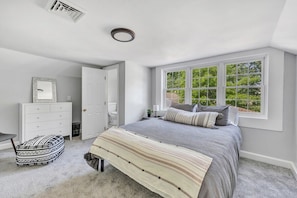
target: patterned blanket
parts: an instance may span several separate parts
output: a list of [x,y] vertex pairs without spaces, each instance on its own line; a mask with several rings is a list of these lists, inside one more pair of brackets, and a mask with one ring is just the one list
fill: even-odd
[[179,198],[188,197],[197,198],[199,193],[202,182],[207,171],[213,159],[209,157],[197,152],[185,148],[156,141],[133,133],[120,128],[111,128],[100,135],[94,142],[90,149],[90,153],[105,159],[115,167],[149,189],[159,194],[164,197],[175,197]]

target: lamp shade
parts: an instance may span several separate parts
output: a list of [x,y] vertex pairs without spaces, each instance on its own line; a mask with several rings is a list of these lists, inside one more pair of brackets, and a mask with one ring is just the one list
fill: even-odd
[[159,105],[153,105],[153,111],[159,111]]

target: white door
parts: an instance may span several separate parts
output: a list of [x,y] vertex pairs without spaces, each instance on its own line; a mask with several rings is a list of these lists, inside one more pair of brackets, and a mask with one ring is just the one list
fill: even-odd
[[98,69],[83,67],[82,70],[82,140],[91,138],[96,137],[106,129],[107,118],[106,93],[106,71]]

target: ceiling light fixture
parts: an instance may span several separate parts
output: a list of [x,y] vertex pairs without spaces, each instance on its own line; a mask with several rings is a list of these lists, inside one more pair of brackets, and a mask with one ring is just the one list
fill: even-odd
[[111,34],[112,38],[118,41],[123,42],[129,42],[133,40],[134,40],[135,36],[135,34],[132,30],[124,28],[116,28],[111,31]]

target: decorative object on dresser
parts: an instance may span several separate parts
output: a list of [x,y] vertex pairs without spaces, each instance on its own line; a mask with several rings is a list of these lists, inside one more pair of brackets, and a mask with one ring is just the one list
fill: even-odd
[[60,102],[58,103],[26,103],[20,104],[20,121],[21,141],[22,143],[38,136],[47,135],[56,135],[69,136],[70,140],[72,140],[72,102]]
[[48,78],[33,77],[32,81],[33,83],[33,87],[32,85],[33,91],[33,102],[35,103],[39,102],[43,103],[48,102],[55,102],[57,101],[56,86],[56,79]]

